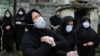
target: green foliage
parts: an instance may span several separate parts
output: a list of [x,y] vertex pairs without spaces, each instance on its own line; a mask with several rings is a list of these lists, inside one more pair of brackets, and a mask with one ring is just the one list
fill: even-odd
[[99,53],[100,53],[100,45],[96,48],[96,52]]

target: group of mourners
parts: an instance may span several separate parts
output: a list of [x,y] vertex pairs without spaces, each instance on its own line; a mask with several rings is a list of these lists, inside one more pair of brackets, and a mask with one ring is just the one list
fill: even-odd
[[24,18],[26,14],[25,10],[23,8],[19,8],[18,12],[17,12],[15,20],[11,12],[9,11],[11,10],[6,10],[3,17],[0,22],[0,27],[1,25],[0,32],[0,41],[1,39],[0,44],[0,51],[3,52],[1,51],[6,51],[6,54],[11,54],[11,52],[12,52],[14,48],[13,47],[14,42],[16,47],[15,49],[19,52],[21,50],[21,46],[22,38],[25,32],[25,23]]
[[[56,12],[54,16],[50,17],[50,21],[51,25],[50,24],[51,29],[49,29],[45,26],[47,26],[47,22],[46,22],[41,14],[38,10],[34,9],[31,10],[26,14],[25,10],[22,8],[21,7],[18,11],[18,12],[15,19],[13,17],[10,11],[8,9],[5,13],[3,18],[1,22],[2,30],[3,28],[3,34],[1,34],[3,43],[3,50],[6,50],[9,54],[13,49],[13,41],[15,41],[17,51],[23,50],[23,56],[95,56],[96,52],[95,50],[96,48],[99,44],[99,37],[95,31],[91,28],[91,21],[89,17],[88,16],[84,16],[81,18],[80,19],[80,27],[78,28],[77,29],[76,24],[77,26],[75,18],[71,16],[66,16],[62,18],[59,11]],[[25,32],[25,29],[27,29],[27,32]]]

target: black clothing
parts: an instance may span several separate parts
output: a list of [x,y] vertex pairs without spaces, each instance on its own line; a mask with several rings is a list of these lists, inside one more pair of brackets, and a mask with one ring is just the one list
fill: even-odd
[[[21,7],[18,11],[17,16],[16,14],[15,25],[15,38],[16,48],[18,52],[20,50],[20,46],[22,41],[22,38],[25,32],[25,24],[24,17],[26,14],[25,10],[22,8]],[[19,13],[19,11],[22,11],[23,13],[21,16]],[[17,21],[18,23],[18,21],[22,23],[20,24],[16,24]]]
[[[14,51],[13,50],[13,40],[14,38],[13,37],[14,33],[13,35],[14,27],[12,22],[13,20],[11,13],[8,11],[5,11],[10,13],[10,17],[8,17],[4,16],[2,22],[3,34],[3,49],[7,51],[8,52]],[[8,26],[10,26],[10,29],[8,30],[5,28]]]
[[[32,12],[36,12],[40,14],[40,12],[35,9],[34,9],[30,11],[29,12],[26,16],[25,19],[26,27],[29,31],[25,34],[22,41],[22,45],[23,55],[26,56],[66,56],[66,52],[60,52],[61,51],[66,51],[66,46],[69,47],[69,43],[64,43],[67,41],[60,36],[50,30],[45,28],[41,29],[34,27],[34,23],[32,19]],[[45,42],[41,42],[41,37],[43,37],[44,36],[48,36],[53,37],[56,43],[56,45],[57,46],[53,47],[49,44]],[[59,51],[60,53],[58,53]]]
[[50,18],[51,25],[56,26],[61,24],[62,20],[60,16],[57,16],[55,15]]
[[2,30],[2,23],[0,19],[0,52],[1,50],[1,42]]
[[[69,21],[73,21],[75,25],[75,22],[73,18],[74,17],[69,16],[65,16],[67,17],[64,17],[62,23],[58,29],[57,28],[56,33],[60,35],[64,38],[67,39],[65,40],[69,42],[71,46],[67,48],[67,52],[72,51],[76,50],[75,49],[76,43],[76,34],[74,30],[72,30],[72,31],[68,33],[65,29],[66,29],[65,26],[66,28],[66,24],[67,26]],[[73,29],[74,29],[74,28],[73,27]]]
[[[67,45],[68,47],[69,45],[69,43],[65,43],[65,40],[51,31],[47,29],[42,29],[34,28],[34,29],[26,33],[23,38],[22,45],[23,52],[24,56],[29,56],[27,55],[32,56],[56,56],[56,53],[59,55],[63,56],[66,56],[66,52],[63,52],[63,55],[59,54],[61,53],[57,53],[58,51],[62,50],[67,51],[65,50]],[[42,36],[50,36],[54,38],[56,42],[56,47],[50,47],[52,46],[47,43],[41,43],[40,39],[41,39]]]
[[[95,49],[98,45],[99,44],[99,39],[96,32],[90,26],[89,28],[85,28],[83,26],[81,26],[81,28],[77,30],[77,39],[78,41],[77,41],[77,50],[78,50],[78,54],[79,54],[79,56],[95,56]],[[93,46],[85,46],[84,48],[83,44],[88,42],[93,42],[94,44]],[[89,20],[90,21],[90,19],[87,18],[83,18],[81,21],[81,22],[84,22],[85,20]],[[81,24],[82,25],[82,24]]]
[[[95,56],[95,49],[98,45],[99,41],[98,37],[96,33],[93,29],[89,28],[90,29],[86,29],[82,28],[84,29],[80,28],[82,29],[78,30],[77,34],[78,44],[77,42],[77,47],[79,54],[79,56]],[[90,46],[84,47],[83,44],[88,42],[91,41],[95,44],[92,46]],[[85,51],[85,52],[84,53],[84,51]]]
[[[62,22],[62,20],[60,16],[55,15],[51,17],[50,16],[50,21],[51,25],[56,26],[60,25]],[[53,30],[52,26],[51,29]]]

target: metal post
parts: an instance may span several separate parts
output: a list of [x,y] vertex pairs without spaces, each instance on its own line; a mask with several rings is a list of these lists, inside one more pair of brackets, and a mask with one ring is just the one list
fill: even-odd
[[16,17],[16,10],[17,0],[14,0],[14,6],[13,10],[14,14],[14,20]]

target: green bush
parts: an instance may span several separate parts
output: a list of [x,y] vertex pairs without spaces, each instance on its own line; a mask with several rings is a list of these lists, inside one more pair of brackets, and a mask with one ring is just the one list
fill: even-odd
[[96,52],[99,53],[100,53],[100,45],[96,48]]

